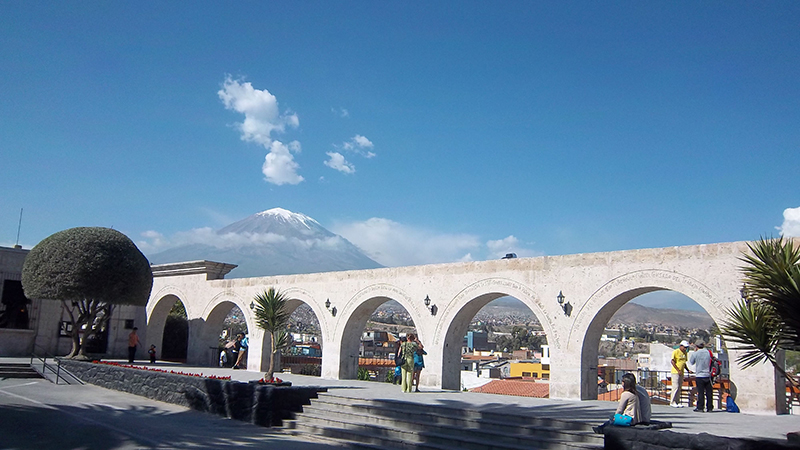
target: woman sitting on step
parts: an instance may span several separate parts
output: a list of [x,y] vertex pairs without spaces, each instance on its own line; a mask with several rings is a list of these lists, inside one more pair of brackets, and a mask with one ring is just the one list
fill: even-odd
[[597,427],[593,427],[593,431],[602,435],[604,427],[611,425],[620,426],[630,426],[635,425],[641,422],[641,415],[637,390],[637,385],[635,376],[630,373],[625,373],[622,378],[623,391],[620,398],[616,412],[607,422]]

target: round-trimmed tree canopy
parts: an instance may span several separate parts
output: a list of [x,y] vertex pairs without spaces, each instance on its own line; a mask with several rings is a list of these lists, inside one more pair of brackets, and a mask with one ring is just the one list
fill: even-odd
[[58,232],[44,239],[32,249],[25,259],[22,272],[22,284],[26,297],[32,298],[74,301],[93,299],[113,304],[146,305],[152,288],[153,278],[149,262],[132,241],[122,233],[112,229],[99,227],[79,227]]

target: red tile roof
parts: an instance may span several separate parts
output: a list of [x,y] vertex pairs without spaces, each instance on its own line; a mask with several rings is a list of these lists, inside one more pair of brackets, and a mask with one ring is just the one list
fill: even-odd
[[472,392],[531,397],[542,398],[549,398],[549,383],[537,383],[532,380],[514,378],[516,379],[508,379],[494,380],[482,386],[469,390]]
[[373,367],[377,366],[378,367],[394,367],[395,363],[394,359],[372,358],[366,358],[360,357],[358,365],[360,366]]

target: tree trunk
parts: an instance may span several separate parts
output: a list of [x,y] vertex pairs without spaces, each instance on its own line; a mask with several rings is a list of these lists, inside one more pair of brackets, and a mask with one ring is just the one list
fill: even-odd
[[269,366],[268,371],[265,375],[265,380],[267,381],[272,380],[274,375],[275,363],[276,350],[275,341],[275,337],[274,333],[270,332],[270,345],[271,349]]

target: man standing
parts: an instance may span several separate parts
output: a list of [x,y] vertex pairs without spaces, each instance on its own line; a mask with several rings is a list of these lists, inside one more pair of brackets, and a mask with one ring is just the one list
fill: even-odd
[[138,328],[135,326],[129,335],[128,354],[128,362],[133,363],[135,358],[136,348],[140,344],[139,339],[137,332]]
[[701,339],[696,342],[697,350],[690,356],[689,361],[695,367],[697,388],[698,392],[697,405],[695,412],[703,412],[705,407],[705,412],[711,412],[713,408],[712,398],[713,394],[712,381],[710,371],[711,355],[709,351],[704,350],[704,343]]
[[684,378],[684,370],[688,371],[691,373],[686,366],[687,360],[687,351],[690,343],[684,339],[680,344],[678,349],[675,349],[672,354],[671,362],[672,368],[671,367],[672,378],[671,383],[672,389],[670,402],[670,406],[678,408],[684,407],[681,403],[681,391]]

